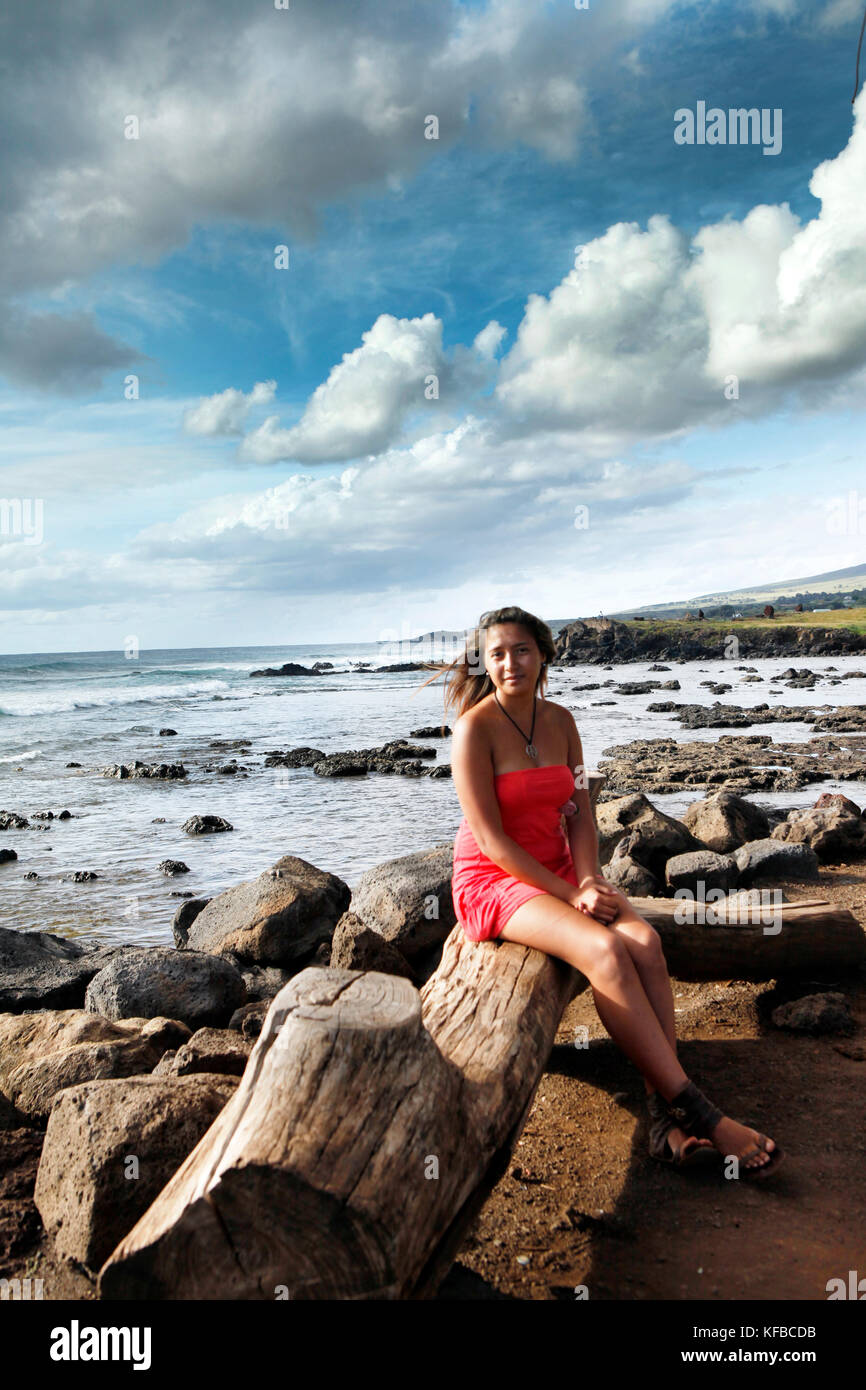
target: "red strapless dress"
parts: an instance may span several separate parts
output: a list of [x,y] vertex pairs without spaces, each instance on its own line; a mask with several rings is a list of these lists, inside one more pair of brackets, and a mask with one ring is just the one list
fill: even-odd
[[[558,764],[512,771],[495,775],[495,788],[504,831],[552,872],[577,886],[577,879],[561,808],[573,795],[575,787],[574,773],[566,764]],[[546,891],[513,877],[481,852],[464,816],[455,837],[452,883],[452,897],[457,919],[469,939],[479,941],[497,937],[514,911],[529,899]]]

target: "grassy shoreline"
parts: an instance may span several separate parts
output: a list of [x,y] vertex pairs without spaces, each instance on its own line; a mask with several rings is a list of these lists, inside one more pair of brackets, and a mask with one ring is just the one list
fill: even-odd
[[855,608],[822,612],[787,613],[770,618],[759,617],[744,619],[721,618],[633,619],[612,619],[636,634],[680,635],[685,631],[694,634],[704,631],[741,634],[751,632],[777,631],[784,628],[812,628],[818,630],[848,631],[857,636],[866,635],[866,605]]

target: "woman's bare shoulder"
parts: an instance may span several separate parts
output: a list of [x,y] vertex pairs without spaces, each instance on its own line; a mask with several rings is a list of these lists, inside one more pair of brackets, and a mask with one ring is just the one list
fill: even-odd
[[482,752],[489,755],[492,745],[490,730],[491,724],[487,707],[481,702],[462,713],[454,723],[452,734],[452,749],[463,750],[476,755]]
[[462,727],[464,731],[484,725],[488,722],[488,708],[485,699],[459,715],[454,725],[455,731],[458,727]]
[[565,706],[555,702],[545,699],[545,706],[552,712],[554,712],[556,719],[565,726],[569,727],[574,724],[574,719],[570,710]]

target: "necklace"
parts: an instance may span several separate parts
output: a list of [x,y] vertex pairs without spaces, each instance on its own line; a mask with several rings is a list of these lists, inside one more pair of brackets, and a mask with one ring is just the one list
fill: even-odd
[[[528,739],[525,745],[525,750],[528,756],[533,760],[537,760],[538,756],[538,752],[532,740],[533,736],[537,710],[537,702],[535,702],[533,710],[532,724]],[[498,698],[498,694],[494,690],[494,697],[500,709],[518,730],[523,738],[527,740],[527,736],[513,718],[505,711]]]

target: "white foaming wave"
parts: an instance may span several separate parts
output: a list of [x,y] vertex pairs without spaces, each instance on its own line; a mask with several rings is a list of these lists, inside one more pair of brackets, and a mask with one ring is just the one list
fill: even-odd
[[41,755],[37,750],[29,750],[22,753],[13,755],[0,756],[0,764],[11,763],[19,763],[26,760],[31,760]]
[[50,715],[85,709],[175,700],[213,693],[217,689],[226,689],[230,683],[217,678],[174,685],[153,686],[146,689],[105,687],[100,689],[91,689],[85,693],[73,689],[60,692],[11,692],[3,694],[0,714],[16,716]]

